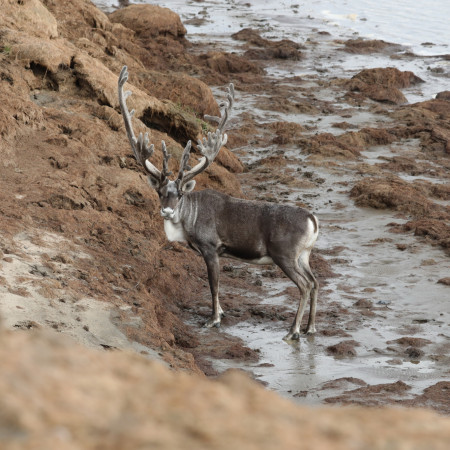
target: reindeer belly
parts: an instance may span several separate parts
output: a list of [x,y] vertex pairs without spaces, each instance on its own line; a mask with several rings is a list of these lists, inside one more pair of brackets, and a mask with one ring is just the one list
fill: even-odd
[[271,257],[267,256],[266,256],[259,258],[247,259],[249,258],[244,258],[230,254],[224,252],[221,256],[232,259],[234,259],[245,262],[253,264],[262,265],[267,265],[274,264],[274,262]]
[[248,260],[244,260],[250,263],[261,265],[275,264],[271,257],[267,256],[265,256],[258,259]]
[[225,257],[239,260],[245,262],[255,264],[265,265],[274,263],[271,257],[267,255],[265,251],[252,250],[246,249],[234,249],[229,247],[225,247],[219,253],[219,255]]

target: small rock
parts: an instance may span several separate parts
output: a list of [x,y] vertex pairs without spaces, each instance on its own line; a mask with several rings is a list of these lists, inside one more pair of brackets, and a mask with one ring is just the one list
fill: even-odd
[[330,346],[326,349],[328,353],[333,355],[334,356],[348,357],[352,357],[357,355],[356,351],[354,347],[358,345],[360,345],[355,341],[352,340],[348,341],[343,341],[337,344]]
[[308,395],[308,391],[301,391],[293,395],[293,397],[300,398],[304,398]]
[[450,91],[444,91],[442,92],[441,92],[436,95],[436,99],[445,100],[450,101]]
[[372,308],[373,304],[370,300],[366,299],[361,299],[354,303],[354,305],[355,307],[360,308]]
[[436,283],[442,284],[448,286],[450,286],[450,277],[446,277],[441,279]]
[[415,347],[408,347],[405,351],[405,353],[409,358],[414,359],[418,359],[424,355],[424,352],[421,350]]
[[14,328],[18,328],[24,330],[36,329],[40,329],[41,327],[37,322],[30,320],[24,320],[26,321],[21,321],[16,323],[14,326]]
[[382,305],[388,305],[392,302],[391,301],[385,300],[381,300],[377,302],[377,304]]
[[386,360],[387,364],[394,365],[402,365],[403,363],[403,361],[399,359],[392,359],[387,361]]

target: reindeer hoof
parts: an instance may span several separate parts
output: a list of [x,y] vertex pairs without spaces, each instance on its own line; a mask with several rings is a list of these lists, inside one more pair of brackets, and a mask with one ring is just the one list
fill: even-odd
[[205,328],[210,328],[214,327],[219,328],[220,326],[220,318],[219,320],[212,318],[211,318],[202,326]]
[[290,332],[282,339],[286,341],[299,340],[300,338],[300,334],[297,332]]
[[313,327],[311,328],[306,330],[305,333],[305,334],[309,336],[309,335],[313,335],[317,332],[316,331],[315,327]]

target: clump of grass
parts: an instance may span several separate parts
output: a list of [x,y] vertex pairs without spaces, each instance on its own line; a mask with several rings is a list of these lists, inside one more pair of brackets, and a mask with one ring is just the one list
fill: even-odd
[[197,122],[200,124],[203,134],[206,134],[211,128],[206,122],[202,120],[197,118]]
[[197,118],[197,114],[195,110],[191,107],[183,104],[180,102],[176,102],[175,105],[176,109],[177,109],[181,112],[193,116]]

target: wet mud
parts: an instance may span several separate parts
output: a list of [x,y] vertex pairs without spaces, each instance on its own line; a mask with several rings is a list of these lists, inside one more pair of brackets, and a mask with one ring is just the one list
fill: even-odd
[[[218,75],[208,74],[203,77],[219,95],[224,77],[237,85],[237,100],[230,130],[230,147],[246,167],[239,177],[244,195],[257,200],[284,202],[310,208],[320,219],[321,231],[311,263],[321,283],[317,317],[318,333],[287,344],[282,339],[293,319],[298,302],[298,289],[275,267],[260,268],[228,261],[222,262],[221,301],[227,314],[219,330],[201,330],[195,353],[210,374],[236,367],[246,371],[267,387],[301,403],[317,404],[321,403],[424,406],[449,414],[449,292],[445,280],[449,272],[449,146],[448,133],[450,108],[443,92],[434,100],[445,79],[423,70],[424,59],[410,54],[399,45],[333,35],[307,26],[291,41],[280,28],[269,29],[251,14],[238,16],[242,30],[234,34],[202,33],[203,27],[214,24],[214,17],[187,29],[193,53],[219,50],[245,59],[238,74],[233,67],[215,66]],[[183,319],[196,326],[209,315],[209,291],[202,291],[202,308],[191,304]],[[192,20],[192,9],[179,7],[182,19]],[[237,352],[227,336],[237,337],[244,343]],[[425,64],[439,64],[444,58],[437,57]],[[201,8],[218,7],[215,2],[206,2]],[[264,70],[264,74],[248,65],[253,63]]]
[[[170,2],[165,3],[180,15],[181,21],[167,12],[168,21],[138,31],[127,28],[119,14],[112,21],[84,3],[76,10],[69,4],[44,2],[55,18],[43,32],[51,36],[57,19],[60,39],[39,41],[48,54],[26,54],[36,41],[11,31],[2,35],[1,96],[6,113],[1,130],[3,159],[0,252],[2,269],[1,312],[6,327],[30,330],[44,326],[68,334],[87,345],[107,350],[132,349],[175,368],[215,377],[231,368],[243,369],[267,388],[302,404],[341,404],[422,406],[449,414],[449,247],[450,110],[446,56],[418,57],[395,44],[335,34],[306,19],[294,30],[288,17],[261,18],[255,11],[233,8],[234,2]],[[224,259],[221,264],[221,304],[226,313],[220,329],[202,329],[212,309],[203,259],[183,244],[166,242],[156,200],[130,153],[117,107],[115,75],[125,63],[131,68],[137,127],[151,130],[152,143],[165,138],[171,153],[179,156],[187,139],[196,139],[205,125],[199,117],[218,110],[207,84],[218,99],[224,95],[224,85],[234,82],[237,93],[227,146],[207,173],[199,176],[198,188],[211,187],[240,197],[305,206],[319,218],[321,232],[310,262],[320,284],[315,334],[287,344],[284,340],[298,306],[298,291],[276,266],[257,267]],[[161,25],[158,36],[151,35]],[[155,153],[156,165],[162,157]]]

